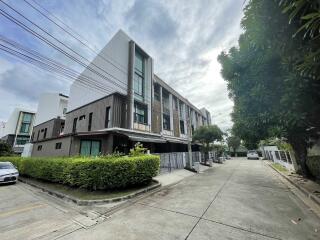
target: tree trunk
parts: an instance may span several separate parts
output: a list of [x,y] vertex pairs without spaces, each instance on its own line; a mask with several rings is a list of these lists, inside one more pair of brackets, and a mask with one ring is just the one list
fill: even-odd
[[[297,163],[301,169],[301,173],[304,177],[308,177],[311,176],[308,168],[306,163],[307,161],[307,144],[306,142],[302,140],[297,140],[295,139],[291,141],[289,140],[291,145],[292,145],[295,155],[295,158]],[[299,173],[299,168],[298,171]]]

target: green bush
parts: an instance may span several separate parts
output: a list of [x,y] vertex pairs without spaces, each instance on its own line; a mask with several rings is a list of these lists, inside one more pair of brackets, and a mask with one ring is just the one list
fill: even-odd
[[116,189],[125,188],[131,186],[145,184],[150,182],[154,176],[156,176],[159,170],[160,161],[158,156],[150,155],[142,155],[131,157],[126,156],[120,157],[107,157],[91,158],[87,157],[61,158],[31,158],[9,157],[0,157],[0,161],[11,161],[18,169],[20,174],[26,176],[47,181],[61,183],[71,186],[85,188],[94,190],[99,189]]
[[311,173],[315,178],[320,179],[320,156],[308,156],[307,160],[307,164],[308,168]]
[[8,156],[13,155],[13,151],[11,146],[9,144],[5,142],[0,140],[0,157],[3,156]]

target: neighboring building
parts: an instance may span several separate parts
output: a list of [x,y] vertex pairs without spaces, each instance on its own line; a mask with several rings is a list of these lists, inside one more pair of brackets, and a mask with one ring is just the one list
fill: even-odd
[[205,108],[201,108],[200,110],[202,114],[203,118],[203,124],[206,125],[210,125],[212,124],[211,119],[211,115],[209,111]]
[[1,139],[11,145],[15,153],[21,153],[23,150],[24,145],[28,142],[29,142],[31,135],[33,127],[35,115],[35,112],[23,109],[17,108],[16,108],[11,115],[8,120],[5,126],[4,131],[4,135]]
[[65,115],[67,111],[68,101],[69,97],[60,93],[45,93],[40,96],[38,104],[37,112],[35,120],[35,126],[55,118],[65,119]]
[[6,123],[1,121],[0,122],[0,140],[4,135],[5,131],[5,127]]
[[[210,114],[206,109],[200,110],[183,97],[157,76],[153,72],[153,59],[139,46],[122,31],[120,30],[110,41],[82,74],[80,78],[88,75],[96,80],[96,85],[101,85],[100,89],[105,91],[99,91],[83,85],[81,81],[76,80],[71,86],[68,110],[66,117],[63,134],[59,130],[59,123],[49,121],[36,126],[33,133],[33,146],[32,156],[48,156],[89,155],[106,154],[118,151],[127,153],[136,142],[140,142],[152,152],[178,152],[187,151],[188,135],[188,119],[190,123],[190,131],[192,132],[200,126],[211,124],[211,118]],[[109,74],[97,71],[104,74],[95,74],[89,71],[97,66]],[[112,59],[112,64],[103,61],[100,56],[105,56]],[[194,149],[199,148],[195,144]]]

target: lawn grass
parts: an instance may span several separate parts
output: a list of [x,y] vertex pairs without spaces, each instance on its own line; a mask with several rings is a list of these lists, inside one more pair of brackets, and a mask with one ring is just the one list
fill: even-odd
[[288,172],[288,170],[280,164],[278,163],[272,163],[272,166],[276,169],[281,172]]
[[80,200],[96,200],[107,199],[118,198],[123,197],[148,187],[156,185],[157,183],[153,181],[150,183],[146,185],[138,186],[125,189],[117,190],[100,190],[92,191],[82,188],[73,188],[63,184],[46,182],[44,181],[27,178],[23,178],[25,181],[30,183],[52,191],[58,192],[69,196]]

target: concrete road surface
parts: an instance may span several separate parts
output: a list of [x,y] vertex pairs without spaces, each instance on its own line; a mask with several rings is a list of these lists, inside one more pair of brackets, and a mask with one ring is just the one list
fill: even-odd
[[[299,239],[303,240],[320,239],[320,219],[290,191],[276,172],[258,160],[232,159],[205,172],[188,178],[175,185],[160,191],[127,205],[109,217],[94,225],[86,227],[80,226],[69,219],[73,212],[62,212],[44,203],[39,199],[35,202],[30,195],[30,191],[13,186],[0,187],[0,210],[0,239],[22,239],[13,232],[20,232],[27,226],[31,226],[27,234],[37,237],[36,231],[46,231],[52,227],[61,228],[61,224],[67,228],[63,234],[57,235],[49,234],[39,235],[37,239],[87,239],[140,239],[161,239],[165,240],[176,239],[238,239]],[[39,212],[39,216],[33,217],[34,212]],[[3,198],[8,199],[2,202]]]

